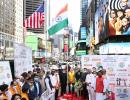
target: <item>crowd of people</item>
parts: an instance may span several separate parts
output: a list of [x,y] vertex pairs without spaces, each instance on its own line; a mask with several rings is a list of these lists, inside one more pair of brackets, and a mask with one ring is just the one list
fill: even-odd
[[[104,100],[104,98],[107,100],[107,96],[110,100],[115,100],[108,94],[110,94],[109,87],[109,78],[106,74],[106,70],[101,67],[100,66],[97,70],[94,66],[92,69],[83,68],[82,70],[80,67],[74,67],[70,66],[67,68],[68,67],[60,68],[62,67],[53,68],[52,66],[51,70],[47,70],[47,71],[42,68],[38,67],[34,68],[33,71],[30,71],[22,73],[21,76],[16,76],[10,84],[11,85],[8,85],[4,83],[1,85],[0,86],[0,100],[45,100],[43,99],[42,99],[42,95],[47,89],[49,92],[49,94],[54,94],[55,96],[55,100],[58,100],[58,97],[63,95],[67,93],[69,93],[78,97],[82,97],[82,100]],[[68,75],[67,73],[68,71]]]

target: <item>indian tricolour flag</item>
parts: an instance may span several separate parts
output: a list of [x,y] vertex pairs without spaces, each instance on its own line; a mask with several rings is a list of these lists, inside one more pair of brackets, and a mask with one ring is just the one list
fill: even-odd
[[64,28],[68,26],[68,19],[67,14],[68,8],[68,4],[67,4],[61,9],[60,10],[57,14],[55,20],[55,24],[54,25],[50,27],[48,31],[49,35],[53,35]]

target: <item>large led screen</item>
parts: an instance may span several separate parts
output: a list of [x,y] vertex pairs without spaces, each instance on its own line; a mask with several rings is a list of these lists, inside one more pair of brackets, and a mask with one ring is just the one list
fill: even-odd
[[109,0],[109,35],[130,35],[130,0]]
[[97,43],[102,41],[106,38],[110,36],[123,35],[130,35],[130,0],[100,0],[98,9],[96,10],[95,19],[95,38]]
[[109,20],[108,16],[109,18],[108,13],[108,4],[109,4],[108,0],[101,0],[99,4],[99,6],[97,10],[96,9],[95,20],[95,37],[96,43],[100,42],[101,41],[107,37],[108,35],[108,18]]

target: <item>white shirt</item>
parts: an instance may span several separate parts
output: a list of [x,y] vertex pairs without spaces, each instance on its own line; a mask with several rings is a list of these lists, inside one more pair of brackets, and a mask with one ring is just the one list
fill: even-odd
[[109,85],[110,81],[109,77],[106,75],[102,77],[104,77],[104,82],[103,80],[104,86],[104,93],[108,88],[109,90]]
[[53,86],[55,86],[60,83],[59,74],[55,73],[54,75],[51,75],[51,81]]
[[45,90],[45,76],[44,74],[41,81],[42,89]]
[[91,73],[92,74],[88,74],[86,77],[85,83],[86,81],[86,83],[90,83],[89,86],[94,87],[95,87],[95,85],[96,77]]
[[51,81],[53,86],[56,86],[57,82],[57,79],[55,75],[52,75],[51,77]]
[[47,77],[45,80],[46,87],[48,90],[50,94],[52,92],[51,88],[49,84],[49,79]]

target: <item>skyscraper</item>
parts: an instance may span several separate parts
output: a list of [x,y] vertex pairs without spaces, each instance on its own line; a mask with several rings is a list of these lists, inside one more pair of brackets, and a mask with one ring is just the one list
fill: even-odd
[[14,52],[9,50],[11,49],[12,51],[13,45],[14,42],[19,43],[23,43],[23,0],[1,0],[0,3],[0,60],[1,58],[1,54],[4,53],[5,53],[4,56],[8,57],[12,57],[13,53]]
[[17,41],[19,43],[23,43],[23,0],[15,0],[15,38],[16,36],[15,41]]
[[81,14],[81,25],[85,25],[86,23],[86,12],[87,8],[88,0],[81,0],[81,9],[80,7],[81,11],[80,9],[81,13],[80,16]]

